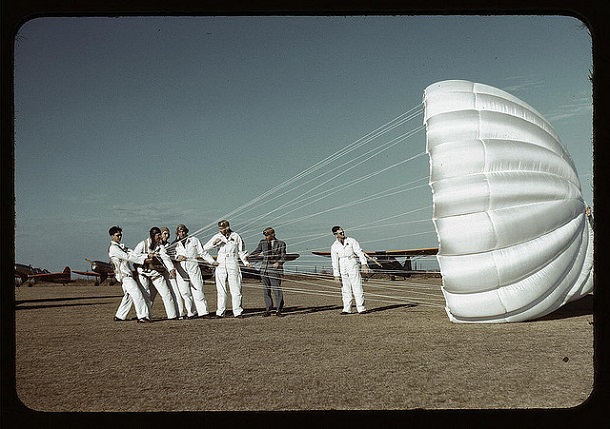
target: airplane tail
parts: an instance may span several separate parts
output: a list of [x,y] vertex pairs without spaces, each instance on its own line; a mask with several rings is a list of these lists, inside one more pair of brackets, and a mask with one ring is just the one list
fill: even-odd
[[70,267],[66,266],[63,271],[64,274],[70,274],[71,272],[71,271]]

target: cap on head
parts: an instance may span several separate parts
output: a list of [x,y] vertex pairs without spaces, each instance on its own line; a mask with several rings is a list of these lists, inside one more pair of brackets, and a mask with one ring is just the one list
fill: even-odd
[[188,233],[189,230],[188,229],[184,224],[179,224],[176,229],[176,232],[183,231]]
[[225,228],[230,226],[229,221],[224,219],[218,222],[218,227],[221,228]]

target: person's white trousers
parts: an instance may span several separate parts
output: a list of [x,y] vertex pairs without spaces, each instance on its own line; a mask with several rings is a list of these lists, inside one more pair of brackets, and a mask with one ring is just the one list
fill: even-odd
[[227,292],[227,283],[231,294],[232,304],[232,309],[234,317],[241,315],[243,311],[242,305],[242,296],[241,285],[242,275],[237,260],[233,263],[228,261],[228,263],[217,266],[215,270],[215,276],[217,292],[217,307],[216,314],[223,317],[226,310]]
[[361,312],[366,310],[364,303],[364,293],[362,285],[362,278],[360,272],[360,268],[358,264],[354,262],[347,262],[345,267],[341,266],[342,291],[343,311],[346,312],[351,312],[352,300],[352,295],[355,300],[357,311]]
[[137,318],[142,319],[149,317],[149,310],[143,293],[135,279],[131,277],[124,277],[122,280],[121,285],[124,292],[124,295],[115,315],[118,319],[126,320],[126,319],[133,303],[135,309]]
[[[152,306],[157,292],[162,298],[166,313],[167,319],[173,319],[177,317],[176,306],[172,294],[164,276],[159,274],[152,277],[148,277],[143,275],[139,275],[140,281],[147,294],[145,294],[145,298],[149,307],[149,313],[152,318]],[[149,286],[151,282],[154,289]]]
[[193,316],[196,312],[199,316],[203,316],[209,314],[207,303],[204,292],[204,282],[199,268],[186,270],[182,265],[178,265],[176,278],[178,287],[183,297],[188,314],[188,316]]

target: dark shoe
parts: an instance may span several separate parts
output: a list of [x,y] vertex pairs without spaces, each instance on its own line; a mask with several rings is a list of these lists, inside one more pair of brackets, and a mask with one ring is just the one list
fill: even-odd
[[178,317],[173,317],[175,318],[167,318],[167,320],[178,320]]
[[225,317],[222,315],[215,315],[214,318],[217,319],[221,319]]
[[121,319],[115,316],[114,319],[115,322],[124,321],[125,321],[125,319]]
[[269,317],[271,313],[268,311],[267,311],[263,313],[262,316],[263,317]]
[[369,314],[369,311],[367,310],[365,310],[358,313],[359,314]]
[[137,323],[149,323],[153,322],[151,320],[147,318],[142,318],[144,319],[138,319]]
[[211,314],[210,313],[206,314],[200,317],[203,319],[212,319],[215,317]]
[[284,314],[281,313],[283,312],[277,311],[276,314],[277,317],[284,317]]
[[235,318],[242,319],[244,318],[243,314],[239,314],[241,315],[234,316]]
[[196,313],[195,315],[185,317],[189,320],[197,319],[199,317]]
[[179,315],[178,320],[183,320],[187,319],[187,316],[180,316]]
[[341,315],[348,315],[352,313],[348,312],[342,311],[340,314]]

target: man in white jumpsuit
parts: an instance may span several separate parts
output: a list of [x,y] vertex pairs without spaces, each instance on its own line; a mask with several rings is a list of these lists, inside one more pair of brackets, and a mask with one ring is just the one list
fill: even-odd
[[[166,283],[169,285],[172,296],[176,305],[176,309],[179,319],[181,320],[196,316],[196,309],[188,283],[185,288],[180,289],[176,277],[170,277],[170,272],[164,269],[162,273],[165,278]],[[165,248],[168,255],[172,261],[175,269],[179,266],[179,262],[175,260],[176,251],[175,246],[171,243],[169,241],[171,234],[168,227],[161,227],[161,243]]]
[[183,224],[179,224],[176,231],[179,241],[175,244],[176,256],[176,260],[181,262],[177,268],[178,272],[177,280],[180,290],[187,288],[192,287],[192,295],[197,312],[197,316],[192,315],[188,318],[193,318],[198,317],[207,319],[212,318],[208,311],[207,302],[204,292],[204,282],[199,265],[198,260],[203,260],[212,265],[217,265],[213,258],[203,247],[199,239],[195,237],[188,237],[188,228]]
[[136,254],[121,243],[122,235],[122,230],[119,226],[114,226],[109,229],[111,240],[108,252],[110,260],[114,267],[114,272],[117,282],[121,283],[124,295],[114,318],[115,321],[122,321],[126,320],[132,304],[134,305],[137,318],[139,323],[150,322],[149,314],[149,310],[142,291],[134,278],[130,263],[135,263],[142,264],[151,255],[141,254]]
[[359,314],[366,314],[367,312],[364,303],[364,294],[358,261],[359,259],[363,273],[368,273],[368,266],[366,257],[359,244],[356,240],[350,237],[346,237],[343,229],[339,226],[333,226],[332,231],[337,240],[331,245],[331,257],[333,269],[333,275],[336,281],[342,284],[341,288],[343,305],[342,315],[351,314],[352,298],[352,294],[355,299],[356,307]]
[[242,297],[241,282],[242,276],[239,264],[239,258],[247,268],[251,266],[247,259],[247,254],[243,240],[239,235],[231,230],[228,220],[221,220],[218,224],[219,233],[216,234],[202,247],[207,251],[213,248],[217,248],[217,266],[215,270],[215,277],[217,292],[217,303],[216,318],[223,318],[226,310],[227,292],[227,282],[231,296],[233,316],[239,318],[243,318]]
[[169,286],[166,281],[162,273],[166,269],[169,273],[169,277],[176,278],[176,271],[173,264],[161,242],[161,230],[157,227],[152,227],[149,231],[149,237],[141,242],[135,247],[134,252],[144,254],[153,254],[154,258],[150,258],[143,264],[138,264],[137,269],[139,281],[146,293],[144,294],[149,310],[149,314],[152,319],[152,308],[157,292],[161,295],[165,308],[167,319],[172,320],[177,320],[176,305]]

